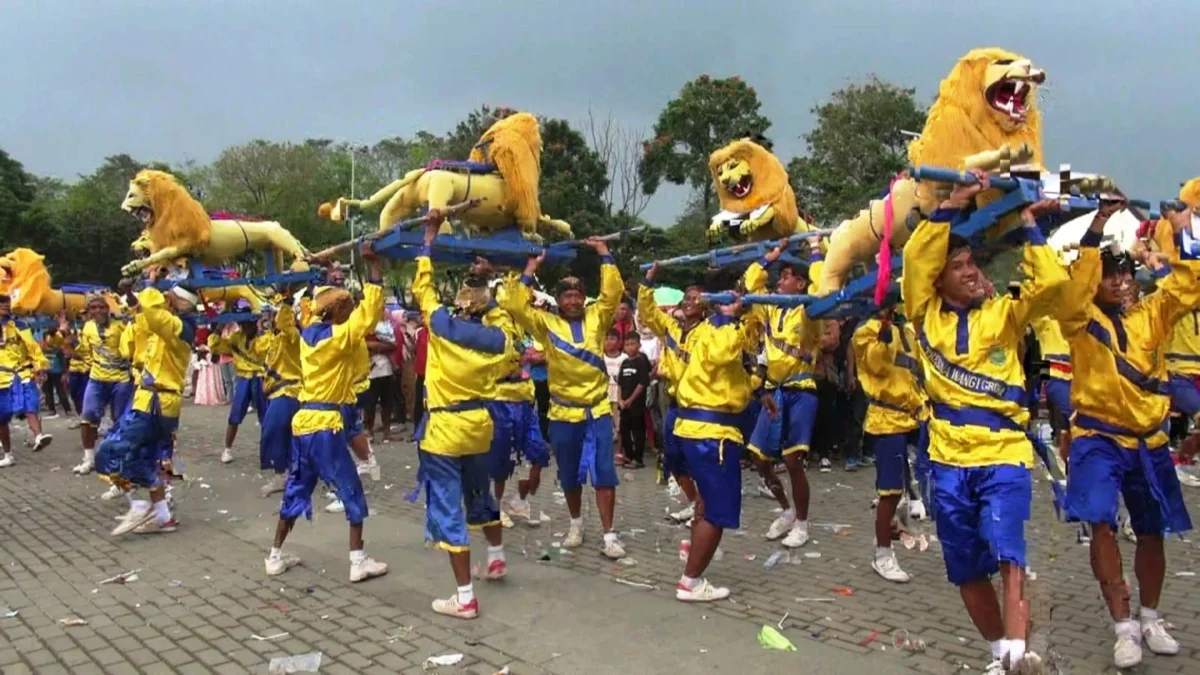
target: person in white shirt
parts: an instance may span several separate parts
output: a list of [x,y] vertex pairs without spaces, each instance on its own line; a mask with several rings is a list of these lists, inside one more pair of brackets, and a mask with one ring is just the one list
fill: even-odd
[[382,426],[382,440],[385,444],[391,441],[391,421],[395,391],[395,384],[391,356],[396,348],[396,339],[391,322],[386,317],[377,323],[373,333],[366,337],[368,351],[370,355],[369,388],[364,397],[363,413],[366,430],[373,441],[375,434],[375,425],[376,409],[379,409]]
[[624,462],[623,450],[620,441],[620,391],[618,382],[621,366],[628,356],[622,351],[622,341],[619,331],[611,330],[607,333],[604,345],[604,358],[609,379],[608,390],[608,396],[612,409],[612,418],[614,434],[614,442],[617,446],[616,455],[616,460],[619,464]]

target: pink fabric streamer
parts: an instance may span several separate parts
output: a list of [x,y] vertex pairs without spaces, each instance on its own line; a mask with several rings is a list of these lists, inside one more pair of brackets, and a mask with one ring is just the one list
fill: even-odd
[[881,306],[887,294],[891,281],[892,264],[891,239],[894,222],[894,214],[892,198],[892,189],[901,175],[897,175],[890,181],[888,193],[884,200],[884,218],[879,257],[879,262],[874,301],[877,306]]

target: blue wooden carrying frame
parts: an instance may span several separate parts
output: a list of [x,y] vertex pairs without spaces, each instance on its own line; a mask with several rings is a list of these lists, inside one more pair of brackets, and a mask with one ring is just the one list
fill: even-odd
[[[430,248],[430,255],[433,261],[455,264],[471,264],[477,256],[486,258],[494,263],[515,267],[523,267],[529,257],[539,255],[545,250],[547,264],[568,264],[576,258],[576,242],[558,242],[544,248],[524,238],[516,226],[481,237],[464,237],[457,235],[438,235]],[[410,231],[395,227],[371,242],[373,250],[382,257],[392,260],[411,260],[416,258],[424,247],[424,232],[420,230]]]
[[[655,262],[661,267],[697,263],[705,263],[711,267],[717,268],[754,262],[775,248],[778,242],[774,239],[755,242],[749,242],[711,250],[704,253],[674,257]],[[800,251],[804,242],[815,237],[827,235],[832,231],[826,230],[820,230],[812,232],[789,236],[789,245],[785,253],[794,255]],[[646,263],[639,266],[640,271],[647,271],[654,263]]]

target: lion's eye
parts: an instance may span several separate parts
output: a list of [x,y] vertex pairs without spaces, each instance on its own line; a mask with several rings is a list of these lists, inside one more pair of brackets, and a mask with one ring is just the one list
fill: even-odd
[[1000,59],[1002,60],[998,60],[994,63],[997,65],[1011,65],[1014,61],[1010,59]]

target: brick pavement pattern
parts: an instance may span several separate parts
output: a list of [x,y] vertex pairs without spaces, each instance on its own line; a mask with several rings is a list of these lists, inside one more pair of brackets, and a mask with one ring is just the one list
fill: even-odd
[[[96,479],[71,476],[70,468],[78,459],[78,436],[59,419],[47,424],[57,437],[51,449],[35,455],[18,445],[18,465],[0,471],[0,566],[0,673],[261,673],[271,657],[322,651],[321,673],[418,673],[429,655],[461,651],[467,658],[448,672],[493,673],[507,665],[515,675],[545,671],[464,624],[436,617],[415,604],[347,582],[345,556],[340,537],[328,570],[302,566],[272,580],[263,575],[262,562],[278,501],[257,500],[257,429],[249,419],[239,435],[234,465],[218,464],[226,409],[188,406],[184,410],[178,450],[196,481],[178,487],[180,532],[164,536],[111,538],[108,533],[125,503],[99,501],[103,487]],[[745,621],[750,635],[763,623],[778,624],[793,642],[817,641],[859,654],[873,653],[921,673],[951,673],[982,669],[986,647],[967,618],[955,589],[946,581],[938,543],[923,552],[898,548],[900,562],[915,578],[907,586],[885,582],[871,571],[873,470],[841,471],[812,473],[811,542],[768,570],[763,564],[780,546],[761,537],[775,514],[773,501],[755,496],[753,476],[744,475],[743,530],[725,535],[723,559],[711,566],[709,579],[732,589],[732,600],[691,609]],[[616,517],[630,559],[618,564],[598,555],[601,533],[590,494],[585,495],[585,547],[565,555],[552,545],[566,530],[567,514],[550,468],[533,508],[552,517],[542,528],[517,527],[505,532],[509,557],[551,558],[542,564],[589,575],[653,584],[658,594],[669,594],[682,570],[676,552],[687,531],[663,518],[681,504],[654,482],[653,470],[623,471]],[[1036,632],[1054,672],[1082,674],[1117,672],[1111,667],[1112,628],[1089,567],[1087,547],[1077,543],[1075,527],[1056,521],[1044,479],[1035,485],[1034,519],[1027,528]],[[1191,534],[1168,541],[1168,575],[1161,610],[1184,649],[1177,657],[1146,656],[1138,673],[1195,672],[1200,659],[1200,577],[1175,575],[1200,570],[1200,554]],[[372,510],[422,524],[423,499],[408,503],[403,495],[415,486],[416,456],[410,443],[377,444],[384,480],[368,487]],[[232,510],[217,493],[261,510],[253,531],[227,514]],[[136,583],[99,585],[99,581],[139,567]],[[893,646],[902,631],[925,646],[920,652]],[[368,552],[390,543],[367,522]],[[1131,542],[1121,541],[1127,576],[1133,581]],[[1185,489],[1189,507],[1200,516],[1200,490]],[[88,625],[61,626],[63,618],[84,618]],[[250,637],[289,633],[286,638],[264,642]],[[604,616],[606,622],[633,621],[633,616]],[[834,593],[835,585],[853,589],[853,596]],[[447,569],[441,589],[453,589]],[[14,422],[14,440],[23,435]]]

